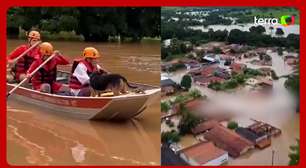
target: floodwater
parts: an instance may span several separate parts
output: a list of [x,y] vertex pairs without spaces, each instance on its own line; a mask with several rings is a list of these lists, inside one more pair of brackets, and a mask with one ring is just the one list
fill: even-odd
[[[296,144],[296,139],[300,137],[300,120],[299,113],[295,113],[295,101],[291,95],[283,85],[286,79],[282,78],[273,82],[273,90],[271,95],[263,96],[257,96],[249,94],[244,94],[243,90],[238,90],[232,93],[218,92],[194,84],[192,87],[200,90],[203,94],[207,95],[211,102],[204,107],[206,112],[210,108],[215,108],[214,112],[219,112],[228,115],[230,115],[232,120],[237,121],[240,126],[247,126],[253,123],[250,119],[254,119],[266,122],[282,130],[282,134],[278,137],[272,138],[272,145],[264,150],[254,150],[236,159],[230,159],[228,165],[272,165],[272,151],[274,151],[273,165],[288,165],[289,159],[288,155],[290,151],[289,146]],[[278,76],[286,75],[292,73],[292,68],[285,63],[282,58],[276,53],[270,51],[266,52],[272,57],[272,67]],[[186,71],[179,71],[171,74],[162,74],[162,75],[170,78],[179,83]],[[241,61],[247,64],[248,67],[255,68],[262,67],[257,65],[248,64],[246,59]]]
[[[51,111],[34,106],[21,102],[9,100],[7,104],[7,160],[9,164],[16,165],[160,165],[160,100],[158,99],[150,106],[138,118],[122,122],[92,121],[79,120],[55,114],[51,114]],[[112,72],[121,74],[126,77],[130,81],[150,84],[159,86],[160,82],[160,41],[127,44],[111,43],[62,42],[52,42],[55,48],[71,60],[74,58],[80,58],[81,52],[85,47],[90,46],[96,47],[100,52],[102,57],[99,61],[105,68]],[[24,42],[20,40],[8,40],[7,48],[9,53],[16,47]],[[71,66],[61,66],[60,69],[69,70]]]
[[[258,26],[253,23],[246,23],[248,24],[243,24],[225,25],[210,25],[206,27],[202,26],[190,26],[189,28],[196,30],[200,30],[204,32],[208,32],[210,30],[208,29],[213,29],[214,31],[221,30],[221,31],[226,30],[229,32],[234,29],[238,29],[242,31],[249,31],[249,28],[253,26]],[[269,35],[275,36],[276,27],[277,28],[282,28],[284,32],[284,37],[285,37],[289,34],[300,34],[300,26],[296,24],[295,25],[283,26],[279,24],[272,25],[266,24],[261,26],[265,27],[266,31],[265,33]],[[273,30],[268,29],[273,26]]]

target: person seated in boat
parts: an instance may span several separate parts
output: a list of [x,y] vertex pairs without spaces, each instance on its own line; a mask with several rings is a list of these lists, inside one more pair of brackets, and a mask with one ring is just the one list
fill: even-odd
[[54,54],[56,54],[57,55],[50,60],[32,76],[31,80],[33,88],[34,89],[42,92],[51,93],[56,93],[67,91],[70,89],[66,87],[60,83],[56,82],[57,70],[57,65],[65,65],[69,64],[69,61],[60,54],[59,51],[53,51],[53,47],[50,43],[46,42],[45,42],[40,45],[40,49],[41,57],[36,59],[32,64],[27,72],[27,77],[30,77],[30,74],[44,62],[49,57]]
[[19,57],[20,55],[30,48],[35,44],[41,40],[40,32],[36,31],[30,31],[27,36],[27,44],[23,44],[19,46],[7,56],[7,81],[10,82],[19,82],[26,78],[26,73],[33,61],[40,56],[39,49],[38,45],[25,54],[24,56],[20,58],[15,63],[15,58]]
[[74,60],[71,72],[71,76],[70,78],[69,85],[71,93],[75,96],[82,96],[86,97],[90,96],[90,87],[89,89],[90,76],[93,72],[108,73],[110,73],[97,64],[97,59],[101,57],[101,56],[98,51],[98,50],[92,47],[88,47],[83,50],[83,59],[79,60]]

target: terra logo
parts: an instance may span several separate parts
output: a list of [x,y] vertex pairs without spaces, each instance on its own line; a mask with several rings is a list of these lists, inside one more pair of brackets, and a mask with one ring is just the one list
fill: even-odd
[[282,17],[281,15],[281,20],[280,24],[283,24],[281,25],[286,26],[294,24],[294,16],[293,15],[289,16],[291,15],[283,15]]
[[294,23],[294,16],[292,15],[284,15],[279,18],[281,19],[275,18],[256,18],[258,17],[254,16],[254,24],[257,25],[275,25],[280,24],[284,26],[293,25]]

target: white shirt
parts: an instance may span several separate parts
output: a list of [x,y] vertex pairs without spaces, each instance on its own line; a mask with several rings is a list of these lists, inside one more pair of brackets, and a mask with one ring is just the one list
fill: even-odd
[[[75,76],[82,85],[90,83],[89,82],[90,78],[87,73],[87,69],[85,65],[84,64],[80,62],[75,69],[72,75]],[[76,96],[77,96],[81,89],[72,89],[71,87],[71,92]]]
[[90,79],[90,78],[87,73],[87,68],[83,63],[79,63],[75,69],[73,73],[73,77],[74,75],[79,81],[82,85],[88,84]]

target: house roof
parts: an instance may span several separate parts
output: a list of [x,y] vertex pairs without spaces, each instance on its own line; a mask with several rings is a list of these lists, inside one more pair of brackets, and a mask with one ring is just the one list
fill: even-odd
[[176,155],[167,145],[163,144],[161,148],[161,165],[166,166],[186,166],[188,165],[184,160],[179,157],[179,155]]
[[216,126],[209,131],[205,133],[204,134],[205,139],[212,141],[219,147],[229,152],[229,154],[233,157],[238,157],[242,152],[246,151],[251,148],[253,148],[253,143],[246,139],[242,137],[233,131],[221,125],[217,125],[219,126]]
[[181,150],[181,153],[184,153],[187,157],[191,158],[201,165],[206,163],[219,157],[225,155],[223,154],[227,154],[227,152],[217,147],[211,142],[203,142],[199,143]]
[[213,76],[209,77],[198,77],[194,80],[201,83],[206,83],[219,82],[223,82],[226,80],[224,79],[219,77]]
[[210,121],[206,121],[199,124],[197,126],[191,130],[193,134],[196,134],[194,135],[198,134],[203,133],[208,130],[209,130],[218,125],[219,125],[219,122],[215,120],[208,120]]
[[161,87],[170,86],[175,86],[176,84],[173,80],[169,79],[163,79],[165,80],[161,80]]
[[263,85],[273,86],[273,81],[272,80],[262,79],[259,81],[259,84],[265,84]]
[[185,106],[188,110],[196,112],[198,112],[202,109],[203,109],[204,104],[205,106],[205,101],[199,99],[195,99],[193,100],[192,100],[186,103]]
[[243,137],[253,142],[255,142],[259,137],[258,135],[247,128],[239,127],[235,130],[236,132],[237,133]]
[[246,65],[245,64],[233,63],[230,65],[230,68],[232,68],[232,71],[236,72],[240,72],[242,69],[246,67]]

